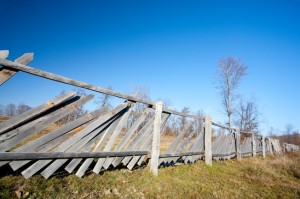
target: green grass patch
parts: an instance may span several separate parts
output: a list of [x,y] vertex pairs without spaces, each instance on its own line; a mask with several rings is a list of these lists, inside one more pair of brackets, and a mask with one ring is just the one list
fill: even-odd
[[300,169],[300,154],[292,154],[294,155],[277,156],[275,157],[269,156],[265,159],[260,157],[254,158],[246,158],[239,162],[235,160],[214,162],[212,167],[208,166],[202,161],[189,165],[182,164],[174,166],[159,169],[159,178],[151,175],[148,167],[138,169],[131,171],[124,169],[103,172],[98,175],[91,173],[80,179],[74,175],[57,175],[47,180],[38,175],[26,180],[21,176],[5,176],[0,178],[0,198],[107,198],[269,198],[300,198],[300,181],[299,177]]

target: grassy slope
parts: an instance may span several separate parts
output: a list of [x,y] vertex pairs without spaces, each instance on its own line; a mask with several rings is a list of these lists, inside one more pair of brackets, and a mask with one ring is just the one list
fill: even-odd
[[201,161],[192,165],[182,165],[164,168],[159,169],[159,177],[155,177],[149,174],[149,168],[140,168],[131,172],[125,169],[110,171],[106,171],[98,175],[92,173],[81,179],[73,175],[65,175],[62,173],[47,180],[38,175],[26,180],[21,175],[13,176],[5,176],[0,178],[0,198],[8,198],[17,197],[16,193],[26,195],[31,198],[128,198],[300,198],[300,154],[273,157],[269,156],[265,160],[260,157],[256,158],[247,158],[240,162],[234,160],[226,161],[214,162],[212,167],[207,166]]

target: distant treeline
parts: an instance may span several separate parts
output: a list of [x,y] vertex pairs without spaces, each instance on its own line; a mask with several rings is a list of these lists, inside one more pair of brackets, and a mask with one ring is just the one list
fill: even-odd
[[5,116],[12,117],[23,113],[31,109],[31,107],[30,106],[25,104],[26,103],[13,104],[15,103],[10,103],[5,106],[0,104],[0,115]]

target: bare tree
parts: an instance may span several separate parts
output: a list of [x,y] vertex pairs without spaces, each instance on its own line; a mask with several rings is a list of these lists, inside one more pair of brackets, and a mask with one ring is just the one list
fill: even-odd
[[[108,110],[110,110],[112,108],[111,101],[112,96],[107,94],[100,94],[102,95],[98,97],[94,102],[99,108],[104,108]],[[109,90],[113,90],[112,86],[108,86],[107,89]]]
[[[77,107],[77,109],[71,113],[66,116],[62,118],[59,121],[55,122],[59,125],[62,125],[74,120],[88,113],[88,111],[83,108],[85,107],[81,106],[79,107]],[[76,91],[76,95],[82,96],[86,96],[87,95],[85,90],[81,88],[76,88],[76,87],[72,90]],[[62,95],[66,92],[64,91],[65,90],[61,91],[59,95]]]
[[197,111],[195,115],[199,117],[198,118],[193,119],[193,128],[196,132],[198,136],[202,131],[203,125],[203,119],[205,116],[204,112],[201,110],[202,111]]
[[0,104],[0,115],[4,115],[5,113],[4,106]]
[[[180,127],[182,131],[187,126],[189,122],[186,117],[182,116],[180,120]],[[189,107],[184,107],[181,112],[181,113],[185,114],[189,114],[190,112],[190,111]]]
[[248,101],[244,101],[243,99],[240,99],[239,105],[236,111],[236,116],[235,125],[237,125],[241,130],[245,131],[256,132],[258,131],[259,119],[259,114],[256,103],[255,102],[253,99]]
[[[132,112],[128,120],[127,126],[128,130],[134,123],[142,114],[147,106],[148,105],[146,105],[142,103],[136,103]],[[134,92],[133,92],[136,97],[147,100],[150,100],[150,94],[149,89],[147,86],[141,85],[135,88]],[[144,121],[147,122],[149,118],[149,117]]]
[[232,57],[228,56],[228,57],[220,59],[219,62],[217,69],[216,75],[216,79],[217,89],[219,90],[221,97],[222,101],[222,105],[228,118],[228,126],[232,128],[233,101],[236,99],[235,91],[239,84],[240,84],[241,80],[246,74],[247,66],[243,63],[242,63],[240,59],[236,59]]
[[12,103],[11,103],[7,105],[5,109],[5,112],[6,116],[12,117],[16,115],[17,111],[16,109],[16,105]]
[[20,103],[17,108],[17,114],[21,114],[31,109],[32,108],[24,103]]

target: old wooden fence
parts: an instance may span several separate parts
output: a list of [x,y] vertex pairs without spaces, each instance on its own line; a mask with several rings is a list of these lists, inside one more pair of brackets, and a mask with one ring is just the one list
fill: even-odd
[[[109,168],[117,167],[121,165],[130,169],[150,162],[150,170],[154,175],[158,175],[158,169],[160,165],[168,166],[180,161],[188,164],[193,163],[199,160],[203,160],[210,166],[213,159],[217,160],[235,158],[239,160],[243,157],[276,152],[281,153],[281,148],[278,140],[258,136],[252,133],[242,132],[236,128],[230,128],[213,122],[210,116],[203,118],[193,115],[184,114],[180,112],[164,108],[162,102],[153,102],[96,86],[43,71],[27,66],[33,58],[33,54],[27,53],[14,61],[7,61],[8,51],[0,51],[0,85],[20,71],[51,80],[106,94],[126,100],[111,110],[99,109],[58,127],[48,132],[44,132],[47,127],[74,112],[78,108],[92,99],[94,95],[80,96],[72,91],[50,100],[22,114],[0,123],[0,166],[8,165],[15,171],[19,169],[24,177],[28,178],[35,174],[40,173],[43,177],[48,178],[61,168],[80,177],[90,170],[96,173]],[[162,152],[160,136],[168,119],[172,114],[193,119],[201,120],[203,126],[201,132],[190,131],[187,127],[180,132]],[[134,107],[138,102],[147,105],[144,111],[131,127],[124,132],[123,130]],[[212,128],[221,128],[227,131],[217,136],[212,135]]]

